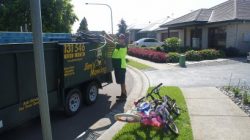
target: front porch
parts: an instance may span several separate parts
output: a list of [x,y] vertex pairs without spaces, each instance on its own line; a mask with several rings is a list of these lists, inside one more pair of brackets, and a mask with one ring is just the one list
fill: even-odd
[[188,26],[174,27],[170,27],[166,30],[163,32],[161,32],[161,39],[163,36],[167,38],[172,37],[178,37],[180,40],[181,38],[181,46],[184,47],[190,47],[200,49],[212,48],[217,49],[222,49],[226,48],[227,36],[226,30],[226,26],[220,25],[206,26],[197,25],[193,26]]

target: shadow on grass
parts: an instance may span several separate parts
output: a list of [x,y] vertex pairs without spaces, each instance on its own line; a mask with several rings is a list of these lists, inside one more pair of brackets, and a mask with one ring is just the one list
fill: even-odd
[[174,140],[178,137],[177,135],[173,135],[170,131],[165,129],[166,128],[157,128],[143,125],[139,124],[134,125],[134,127],[129,127],[130,123],[128,126],[124,128],[124,133],[117,135],[115,139],[118,140],[151,140],[158,139],[162,140],[162,139],[166,138],[170,140]]

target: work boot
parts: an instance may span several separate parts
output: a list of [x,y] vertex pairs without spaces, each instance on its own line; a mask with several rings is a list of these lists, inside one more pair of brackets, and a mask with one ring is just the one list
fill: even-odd
[[119,96],[117,96],[115,97],[121,100],[126,100],[127,96],[126,94],[122,94]]

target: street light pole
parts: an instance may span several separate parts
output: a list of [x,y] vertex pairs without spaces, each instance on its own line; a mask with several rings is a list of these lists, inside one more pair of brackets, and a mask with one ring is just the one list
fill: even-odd
[[111,31],[113,35],[113,18],[112,9],[110,5],[101,3],[84,3],[87,5],[102,5],[106,6],[110,9],[111,15]]
[[43,139],[46,140],[52,140],[52,136],[50,120],[49,109],[48,97],[47,90],[46,76],[45,69],[44,53],[42,33],[42,26],[41,13],[40,0],[30,0],[31,13],[32,25],[34,53],[35,62],[36,78],[37,89],[39,101],[39,107],[41,120]]

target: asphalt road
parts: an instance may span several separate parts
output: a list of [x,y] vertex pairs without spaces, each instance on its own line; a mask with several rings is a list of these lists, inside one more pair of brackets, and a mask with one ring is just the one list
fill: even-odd
[[[211,86],[226,86],[230,84],[231,85],[238,85],[240,79],[240,85],[246,85],[250,86],[250,64],[248,63],[236,62],[232,63],[224,62],[223,63],[198,66],[194,66],[185,68],[176,68],[168,70],[163,70],[147,71],[145,72],[146,74],[149,78],[151,85],[156,85],[161,82],[165,85],[174,86],[184,87]],[[230,80],[230,76],[231,78],[231,83]]]
[[[80,111],[75,116],[67,118],[61,111],[57,111],[51,112],[51,121],[53,137],[54,140],[72,140],[76,138],[80,134],[86,130],[97,121],[103,117],[108,113],[117,105],[116,100],[116,96],[120,94],[120,86],[116,84],[112,84],[105,87],[101,90],[96,103],[90,106],[83,105]],[[38,117],[22,125],[10,130],[0,134],[0,140],[42,140],[42,134],[41,129],[40,118]],[[127,76],[126,80],[127,86],[127,91],[129,95],[131,89],[133,85],[133,80],[131,75],[127,70]]]

